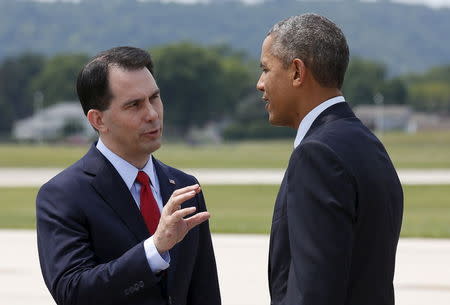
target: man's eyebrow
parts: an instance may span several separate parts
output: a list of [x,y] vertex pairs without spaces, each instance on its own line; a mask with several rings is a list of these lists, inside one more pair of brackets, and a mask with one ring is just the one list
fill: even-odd
[[151,95],[152,96],[154,96],[160,94],[160,89],[159,88],[155,90]]
[[260,67],[261,68],[265,68],[266,67],[261,61],[259,65]]
[[127,101],[122,105],[125,107],[130,105],[134,103],[136,103],[142,101],[142,99],[140,98],[136,98],[138,99],[132,99]]
[[[126,106],[130,105],[134,103],[143,101],[143,98],[135,98],[137,99],[132,99],[125,102],[124,105],[125,106]],[[157,89],[151,93],[150,97],[153,97],[160,94],[160,90],[159,88]]]

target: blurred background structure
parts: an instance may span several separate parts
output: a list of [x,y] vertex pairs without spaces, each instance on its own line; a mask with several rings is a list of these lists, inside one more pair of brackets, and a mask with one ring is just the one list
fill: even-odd
[[[399,305],[432,304],[450,304],[450,263],[443,258],[450,248],[450,38],[450,0],[388,0],[368,1],[346,0],[313,1],[291,0],[60,0],[0,0],[0,240],[2,245],[15,236],[23,236],[8,251],[0,250],[0,287],[22,287],[24,276],[30,284],[41,280],[37,264],[33,234],[35,228],[34,203],[37,190],[42,182],[83,155],[97,136],[84,117],[76,96],[75,79],[83,64],[97,52],[119,45],[132,45],[150,50],[155,62],[155,75],[165,107],[165,144],[155,155],[163,161],[196,174],[203,186],[209,209],[212,213],[211,226],[219,247],[219,272],[223,267],[224,305],[242,305],[230,295],[236,287],[229,284],[228,265],[220,265],[233,255],[226,249],[245,249],[248,253],[265,252],[274,200],[293,145],[296,130],[270,127],[261,98],[255,87],[260,72],[259,59],[261,44],[269,28],[276,22],[291,15],[312,12],[324,15],[338,24],[344,31],[350,47],[351,58],[343,89],[344,95],[358,117],[381,138],[402,178],[405,195],[405,210],[396,282]],[[52,304],[40,281],[40,290],[8,290],[10,298],[4,299],[7,292],[0,289],[0,304]],[[246,280],[251,282],[253,276],[265,276],[266,258],[259,255],[249,267]],[[265,281],[258,278],[254,283],[255,293],[261,292],[261,298],[254,301],[259,305],[267,300]],[[229,239],[219,234],[261,234],[253,239]],[[30,268],[21,268],[17,261],[30,259]],[[232,180],[214,178],[217,173]]]
[[[349,0],[335,1],[315,1],[275,0],[244,2],[221,0],[197,1],[187,4],[176,2],[107,0],[63,1],[25,1],[1,0],[0,5],[0,137],[3,141],[29,140],[13,124],[19,120],[30,119],[38,110],[66,101],[76,101],[74,83],[80,67],[93,55],[102,50],[119,45],[131,45],[150,49],[156,64],[156,76],[165,101],[167,122],[166,136],[175,140],[186,139],[196,143],[203,140],[191,137],[206,127],[210,130],[207,134],[213,141],[262,138],[285,138],[294,135],[290,130],[269,128],[265,112],[259,104],[260,94],[254,89],[259,70],[258,66],[261,41],[273,23],[285,17],[306,12],[315,12],[325,15],[341,26],[348,39],[352,57],[343,89],[346,98],[352,106],[360,106],[368,125],[385,130],[420,131],[426,129],[447,129],[450,113],[450,40],[446,39],[450,25],[450,1],[428,2],[413,5],[390,1],[362,2]],[[67,127],[60,136],[42,134],[43,140],[59,141],[78,133],[77,128]],[[376,113],[386,114],[375,119]]]

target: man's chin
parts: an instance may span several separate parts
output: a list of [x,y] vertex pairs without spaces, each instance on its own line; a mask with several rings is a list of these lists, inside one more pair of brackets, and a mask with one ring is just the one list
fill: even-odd
[[273,126],[280,127],[288,127],[291,126],[284,121],[278,119],[274,117],[269,115],[269,120],[268,118],[269,123]]
[[268,120],[271,125],[276,126],[282,126],[278,120],[276,120],[276,118],[274,116],[269,113],[269,117]]
[[151,154],[160,148],[162,144],[161,142],[161,138],[155,140],[145,144],[145,148],[144,148],[147,153]]

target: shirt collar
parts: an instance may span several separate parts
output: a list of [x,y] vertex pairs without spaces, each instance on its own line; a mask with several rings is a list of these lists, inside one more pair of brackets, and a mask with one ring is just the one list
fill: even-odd
[[139,170],[144,171],[150,178],[154,187],[158,184],[155,173],[155,170],[151,154],[149,159],[143,169],[139,169],[110,150],[99,138],[96,147],[108,160],[114,167],[122,178],[125,183],[130,190],[134,183]]
[[323,102],[310,111],[302,120],[300,123],[294,143],[294,150],[299,145],[310,128],[315,119],[325,110],[333,105],[338,103],[345,102],[344,96],[337,96]]

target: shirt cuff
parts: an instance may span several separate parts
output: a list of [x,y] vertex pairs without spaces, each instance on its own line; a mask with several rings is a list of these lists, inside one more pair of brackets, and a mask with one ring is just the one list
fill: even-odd
[[163,253],[160,255],[156,248],[153,240],[153,236],[144,241],[144,248],[147,260],[151,269],[153,273],[157,273],[168,268],[170,265],[170,256],[168,251]]

